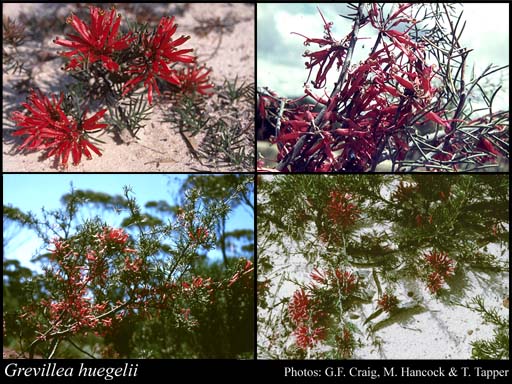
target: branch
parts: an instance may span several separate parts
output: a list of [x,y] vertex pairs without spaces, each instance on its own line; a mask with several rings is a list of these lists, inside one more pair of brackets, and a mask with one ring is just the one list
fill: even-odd
[[91,358],[94,359],[96,359],[97,358],[93,355],[84,350],[77,345],[70,339],[66,340],[74,347]]
[[[62,331],[58,331],[51,333],[55,326],[56,325],[52,325],[42,336],[45,340],[48,336],[48,338],[52,339],[56,337],[61,337],[73,332],[73,329],[77,322],[72,323],[69,327]],[[130,301],[126,301],[118,306],[96,317],[98,320],[108,316],[123,308],[128,305]],[[39,343],[43,341],[43,338],[38,338],[32,342],[29,347],[29,359],[33,359],[35,348]],[[55,345],[52,355],[55,351],[56,347]]]

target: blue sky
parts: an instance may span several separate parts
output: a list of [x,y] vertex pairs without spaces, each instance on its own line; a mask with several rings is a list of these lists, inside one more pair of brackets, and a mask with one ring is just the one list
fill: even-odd
[[[182,182],[188,175],[134,174],[3,174],[3,204],[20,208],[24,211],[40,212],[43,205],[47,210],[61,208],[60,199],[62,195],[70,191],[70,183],[72,182],[75,189],[87,189],[99,192],[103,192],[113,195],[123,195],[123,186],[127,185],[131,186],[139,205],[143,206],[149,201],[165,200],[171,203],[175,203]],[[18,258],[26,267],[35,268],[30,259],[42,244],[31,231],[15,228],[7,228],[3,236],[11,239],[5,251],[5,258]],[[253,215],[249,210],[240,207],[231,213],[228,219],[227,229],[242,228],[253,229]],[[213,250],[208,255],[212,260],[220,258],[220,252]],[[106,219],[116,221],[116,216],[113,214]],[[88,213],[81,213],[84,218]]]
[[[333,22],[332,34],[338,40],[347,35],[351,27],[351,22],[338,15],[347,13],[347,4],[321,3],[259,3],[257,7],[257,82],[259,87],[267,86],[281,96],[292,97],[303,95],[303,85],[306,80],[308,72],[304,65],[306,60],[302,55],[307,47],[313,51],[317,46],[305,47],[303,38],[291,33],[297,32],[312,38],[321,38],[323,34],[323,23],[317,9],[317,5],[328,22]],[[474,63],[476,73],[481,72],[488,64],[509,65],[509,4],[478,3],[474,4],[463,3],[463,18],[467,23],[462,36],[462,45],[474,50],[468,57],[468,67],[470,71]],[[365,26],[359,36],[369,38],[358,43],[353,59],[354,63],[365,59],[378,33]],[[508,69],[505,77],[493,76],[493,84],[504,85],[498,94],[496,106],[500,109],[509,109],[509,87]],[[326,79],[330,88],[338,76],[334,73]]]

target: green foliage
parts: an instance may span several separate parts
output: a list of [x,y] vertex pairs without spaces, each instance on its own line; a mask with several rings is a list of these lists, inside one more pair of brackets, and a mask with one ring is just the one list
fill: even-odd
[[16,20],[12,20],[8,17],[3,17],[3,58],[4,72],[8,73],[11,70],[13,74],[17,73],[28,72],[27,68],[25,68],[23,60],[20,60],[18,48],[23,44],[26,37],[25,32],[25,26]]
[[245,84],[246,82],[239,83],[237,75],[234,80],[230,81],[227,79],[224,80],[223,89],[224,90],[219,97],[227,98],[230,102],[234,102],[240,99],[244,98],[250,102],[254,102],[254,83]]
[[477,296],[472,299],[470,303],[464,306],[480,314],[485,323],[494,325],[494,337],[490,340],[478,340],[471,343],[472,349],[472,358],[481,360],[498,359],[509,359],[509,320],[500,314],[496,308],[490,308],[486,307],[483,299],[481,296]]
[[[177,131],[183,136],[187,135],[193,138],[200,133],[205,136],[199,145],[193,145],[191,151],[201,158],[219,164],[231,166],[237,170],[245,171],[254,169],[254,132],[253,127],[254,83],[238,83],[238,77],[233,81],[225,80],[224,84],[217,89],[215,94],[208,99],[197,95],[181,95],[166,113],[164,120],[174,124]],[[189,143],[189,138],[184,140]]]
[[[190,175],[184,182],[181,191],[182,194],[189,189],[197,190],[199,195],[198,202],[205,204],[223,198],[223,196],[231,196],[223,201],[232,211],[241,205],[254,212],[254,203],[253,199],[254,192],[253,175],[243,175],[231,174],[229,175],[214,175],[200,176]],[[234,239],[245,234],[234,232],[230,233],[226,231],[226,215],[220,214],[215,224],[216,234],[218,245],[223,255],[224,264],[228,263],[227,251],[230,239]],[[253,239],[248,238],[248,242],[242,246],[252,252],[253,244]]]
[[7,206],[3,205],[3,215],[4,219],[8,219],[14,221],[12,222],[17,222],[22,225],[31,225],[35,223],[35,219],[33,217],[30,213],[26,213],[22,211],[18,208],[7,205]]
[[146,103],[144,94],[140,94],[120,103],[114,107],[109,106],[109,114],[106,120],[111,126],[116,128],[120,132],[126,129],[130,134],[131,136],[135,138],[139,130],[145,126],[147,120],[149,120],[152,112],[153,107]]

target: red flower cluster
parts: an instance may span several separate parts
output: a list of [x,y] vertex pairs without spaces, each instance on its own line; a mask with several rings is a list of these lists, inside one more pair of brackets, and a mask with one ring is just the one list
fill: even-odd
[[202,95],[207,95],[213,91],[214,84],[210,83],[209,82],[208,74],[212,71],[203,67],[190,66],[185,69],[183,69],[177,72],[177,76],[180,84],[180,88],[183,93],[188,93],[192,94],[197,92]]
[[317,8],[321,16],[324,23],[324,30],[325,34],[324,38],[309,38],[299,33],[293,32],[293,33],[305,38],[304,46],[308,46],[312,43],[317,44],[320,48],[327,47],[315,52],[305,51],[302,57],[307,57],[310,61],[305,63],[306,68],[310,70],[306,83],[307,83],[315,66],[319,66],[316,79],[312,82],[315,88],[320,88],[324,86],[326,82],[326,75],[336,61],[338,69],[340,68],[346,55],[349,40],[346,38],[338,43],[331,34],[332,22],[327,22],[320,10]]
[[442,275],[435,271],[430,273],[427,277],[427,287],[431,292],[432,293],[437,293],[440,288],[444,285],[445,281]]
[[446,277],[454,275],[455,268],[454,261],[448,257],[445,253],[441,252],[433,251],[425,256],[426,261],[433,267],[435,271]]
[[293,323],[297,325],[301,324],[305,322],[309,321],[309,317],[308,306],[310,301],[308,296],[303,289],[295,291],[295,292],[291,301],[288,308],[288,312]]
[[[47,310],[48,320],[52,327],[52,331],[70,332],[74,334],[93,329],[97,330],[102,327],[110,327],[111,319],[106,318],[100,321],[100,316],[108,311],[109,303],[105,301],[93,303],[90,293],[91,285],[105,284],[107,269],[106,263],[102,255],[93,250],[88,251],[86,257],[89,266],[76,265],[80,257],[78,252],[74,251],[71,242],[56,239],[52,241],[55,249],[51,250],[52,260],[56,262],[56,268],[48,271],[57,285],[61,286],[62,290],[59,295],[52,298],[41,300],[41,305]],[[70,258],[70,253],[75,256]]]
[[[309,140],[302,150],[303,156],[308,165],[304,170],[311,171],[367,170],[379,152],[380,145],[385,139],[395,149],[399,160],[403,159],[408,149],[407,137],[404,127],[411,124],[414,117],[428,106],[436,91],[431,82],[434,76],[434,69],[425,62],[425,48],[420,44],[413,42],[407,34],[387,26],[381,32],[390,42],[382,41],[383,47],[375,51],[363,62],[348,73],[348,79],[338,93],[328,98],[319,98],[306,88],[305,93],[314,98],[317,103],[326,106],[318,128],[321,134],[318,138]],[[305,45],[312,43],[329,47],[313,53],[305,52],[311,60],[306,66],[311,70],[318,65],[319,71],[313,84],[317,89],[324,86],[327,73],[335,61],[341,67],[352,36],[352,32],[339,42],[331,36],[330,26],[322,16],[327,37],[320,39],[305,38]],[[281,134],[276,138],[282,149],[279,158],[284,158],[303,135],[311,134],[311,120],[318,120],[317,114],[299,108],[289,111],[282,122]],[[450,124],[433,111],[424,113],[424,119],[432,121],[450,130]],[[412,23],[412,18],[405,15],[405,7],[396,15],[404,22]],[[378,11],[374,7],[371,20],[375,23]],[[335,151],[341,151],[341,154],[335,157]]]
[[143,259],[139,258],[137,258],[133,261],[132,262],[128,256],[126,256],[125,259],[125,270],[134,272],[136,273],[140,271],[143,264]]
[[122,228],[116,229],[109,227],[105,227],[102,234],[98,235],[98,237],[102,242],[107,243],[111,243],[124,244],[128,241],[128,236]]
[[334,281],[337,287],[341,290],[344,295],[349,295],[354,292],[357,288],[358,284],[358,279],[356,275],[349,271],[342,271],[337,268],[334,272]]
[[401,202],[409,201],[418,191],[418,186],[415,184],[406,184],[402,181],[400,181],[399,184],[396,189],[391,195],[391,199]]
[[174,85],[180,86],[180,80],[177,74],[176,70],[169,68],[169,65],[179,62],[186,63],[192,63],[196,61],[196,57],[186,54],[193,51],[192,49],[180,49],[176,48],[188,40],[190,36],[182,36],[177,39],[173,40],[173,36],[177,30],[177,26],[174,22],[175,18],[171,18],[163,17],[160,22],[155,32],[151,34],[146,33],[141,36],[142,51],[143,55],[136,60],[128,69],[127,71],[132,77],[124,86],[123,96],[130,92],[135,86],[142,82],[148,90],[148,100],[151,105],[152,101],[152,94],[153,90],[160,94],[156,78],[160,78]]
[[129,79],[123,86],[122,96],[128,94],[142,82],[148,93],[148,100],[151,105],[153,98],[153,92],[161,94],[156,79],[160,79],[181,87],[186,92],[196,91],[205,95],[214,86],[208,82],[209,71],[202,72],[203,68],[192,67],[186,70],[178,71],[172,67],[177,63],[183,63],[188,64],[195,63],[196,57],[189,54],[193,49],[179,49],[190,37],[182,36],[174,38],[177,28],[174,17],[163,17],[154,32],[135,33],[131,31],[123,36],[118,35],[122,16],[117,15],[114,8],[107,12],[95,6],[90,6],[90,24],[85,23],[75,15],[71,15],[67,20],[78,34],[69,34],[67,40],[57,38],[54,42],[72,50],[67,52],[61,52],[62,56],[72,59],[66,66],[67,70],[83,69],[93,63],[100,61],[110,71],[118,72],[123,75],[128,75]]
[[80,291],[78,294],[73,293],[65,300],[53,302],[49,302],[43,299],[41,304],[49,309],[48,314],[51,322],[58,323],[60,320],[61,324],[63,316],[65,321],[71,322],[71,328],[72,333],[77,333],[83,328],[95,328],[99,322],[93,311],[93,307],[90,302],[83,295]]
[[335,335],[336,345],[339,354],[343,359],[347,359],[352,357],[355,347],[355,342],[354,337],[351,331],[347,327],[343,327],[341,335]]
[[[250,260],[246,260],[242,258],[243,259],[240,259],[237,267],[237,271],[230,279],[228,283],[227,288],[231,286],[241,278],[245,276],[247,276],[251,278],[253,277],[253,273],[252,273],[254,270],[252,262]],[[249,283],[251,279],[248,279],[247,282]]]
[[[357,288],[358,283],[358,279],[356,275],[349,271],[343,271],[339,269],[335,269],[334,271],[328,271],[327,275],[315,267],[310,275],[312,279],[320,283],[325,285],[330,284],[335,287],[341,290],[344,295],[349,295],[354,292]],[[315,288],[313,284],[313,289]]]
[[433,251],[426,255],[425,259],[430,266],[434,271],[430,273],[427,277],[427,287],[432,293],[436,293],[442,286],[445,282],[445,279],[450,277],[455,274],[455,262],[446,255],[444,252]]
[[110,71],[119,71],[119,65],[112,59],[112,55],[117,51],[127,49],[136,38],[130,33],[124,36],[119,37],[118,35],[121,19],[121,15],[117,15],[114,7],[108,12],[94,6],[90,6],[90,13],[91,23],[87,25],[73,13],[66,21],[74,28],[78,35],[71,34],[67,35],[70,40],[55,39],[53,43],[72,49],[70,52],[61,52],[61,55],[72,59],[65,68],[74,70],[99,61]]
[[329,195],[330,199],[325,208],[325,212],[330,221],[335,225],[344,229],[352,226],[359,217],[360,212],[357,208],[355,204],[351,203],[352,195],[350,194],[337,191],[331,191]]
[[[310,275],[312,279],[320,283],[325,285],[330,284],[331,286],[341,290],[344,295],[349,295],[357,289],[358,285],[358,280],[357,275],[349,271],[343,271],[339,269],[329,270],[326,274],[315,267]],[[313,290],[315,287],[313,284]]]
[[208,298],[208,302],[213,302],[213,296],[216,286],[220,287],[219,283],[215,284],[211,277],[205,279],[200,276],[197,276],[192,278],[190,282],[183,281],[181,285],[182,293],[186,296],[200,296],[204,295],[205,298]]
[[292,332],[296,337],[296,343],[299,348],[305,350],[314,346],[317,342],[325,339],[326,335],[326,331],[324,327],[312,328],[305,326],[299,326]]
[[379,298],[377,303],[379,307],[383,309],[384,311],[389,312],[397,308],[398,302],[399,302],[396,296],[394,295],[385,293]]
[[73,252],[71,248],[69,243],[64,240],[54,239],[53,238],[52,243],[54,245],[55,249],[50,249],[51,254],[54,259],[66,257],[71,253]]
[[104,227],[102,233],[95,235],[100,243],[101,249],[102,252],[109,251],[120,251],[124,253],[137,253],[136,249],[125,247],[129,237],[127,233],[122,228],[118,228]]
[[318,318],[310,313],[312,311],[311,304],[311,300],[303,289],[302,289],[295,292],[288,308],[288,313],[292,322],[297,328],[292,332],[296,337],[296,343],[298,347],[305,350],[306,349],[314,346],[319,340],[324,340],[326,336],[326,332],[325,328],[316,326]]
[[[73,13],[67,20],[76,33],[67,35],[67,39],[55,38],[54,43],[69,49],[58,54],[70,59],[65,69],[80,72],[91,72],[92,64],[101,62],[108,71],[117,73],[116,79],[127,79],[123,84],[121,97],[130,93],[141,83],[147,88],[149,104],[153,102],[153,91],[160,94],[157,78],[182,88],[184,92],[197,92],[207,96],[213,87],[208,78],[210,71],[195,65],[196,58],[188,54],[193,50],[178,48],[190,38],[186,36],[174,38],[177,28],[173,18],[163,17],[153,32],[135,32],[131,31],[124,35],[120,34],[121,15],[116,14],[114,7],[109,12],[94,6],[90,6],[90,22],[86,23]],[[16,112],[12,113],[12,119],[20,128],[12,134],[16,136],[28,136],[20,147],[32,150],[47,150],[47,157],[55,156],[62,159],[62,164],[66,166],[71,153],[74,165],[78,165],[83,155],[91,159],[91,151],[101,156],[99,149],[88,141],[88,132],[106,128],[107,124],[98,123],[108,109],[103,109],[87,119],[85,111],[78,120],[65,113],[62,106],[64,95],[59,98],[52,96],[51,100],[42,94],[32,91],[28,98],[28,102],[22,104],[29,113]],[[180,71],[173,66],[178,63],[195,64],[191,67]]]
[[190,230],[188,234],[189,238],[192,243],[195,243],[200,244],[205,242],[208,240],[209,232],[206,228],[203,227],[199,227],[194,230]]
[[322,284],[327,284],[328,282],[328,280],[324,273],[319,270],[315,267],[311,273],[310,275],[312,279]]
[[51,100],[39,91],[32,91],[28,97],[28,102],[21,104],[29,113],[13,112],[11,118],[20,128],[14,132],[12,136],[28,136],[19,149],[41,150],[47,150],[47,157],[55,156],[62,159],[62,165],[67,166],[68,160],[71,153],[74,165],[80,164],[81,156],[85,155],[88,159],[92,158],[90,150],[101,156],[99,149],[88,141],[88,133],[106,128],[108,124],[99,124],[98,122],[108,110],[103,109],[87,119],[85,112],[80,122],[66,115],[62,108],[64,97],[62,93],[59,99],[52,95]]

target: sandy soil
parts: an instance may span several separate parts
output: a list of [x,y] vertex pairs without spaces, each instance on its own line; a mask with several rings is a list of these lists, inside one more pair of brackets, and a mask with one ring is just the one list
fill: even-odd
[[[138,132],[139,140],[129,140],[119,143],[112,133],[106,133],[98,138],[106,143],[101,145],[102,157],[95,156],[92,160],[84,160],[77,166],[69,165],[68,169],[59,168],[53,159],[44,159],[40,152],[20,153],[16,149],[19,140],[15,140],[10,134],[15,127],[8,117],[14,110],[19,109],[27,94],[27,89],[14,88],[28,75],[8,74],[3,72],[3,172],[170,172],[205,171],[234,171],[232,167],[226,166],[218,167],[207,161],[198,161],[192,154],[183,137],[167,122],[161,122],[162,112],[157,106],[143,129]],[[200,62],[206,61],[208,66],[212,68],[211,80],[216,84],[222,84],[225,79],[233,80],[237,76],[240,82],[254,83],[254,5],[221,3],[215,4],[199,4],[194,3],[185,5],[173,4],[151,4],[152,14],[159,18],[164,15],[176,15],[176,20],[179,25],[177,33],[190,35],[191,39],[185,44],[194,48]],[[55,54],[60,48],[51,42],[57,36],[52,32],[40,39],[28,39],[19,50],[32,74],[35,85],[45,92],[59,92],[69,79],[60,71],[64,61]],[[62,30],[67,16],[75,9],[75,5],[57,4],[3,4],[4,17],[18,18],[22,12],[43,17],[50,15],[55,16],[56,26]],[[221,20],[228,19],[235,20],[233,27],[202,34],[193,29],[200,24],[201,19],[217,17]],[[130,13],[138,6],[131,4],[126,6],[133,9],[120,9],[124,21],[135,13]],[[199,146],[204,138],[204,134],[199,133],[191,140]],[[250,120],[249,125],[252,133],[254,123]],[[168,103],[161,108],[173,108]],[[59,37],[65,37],[61,31]]]

